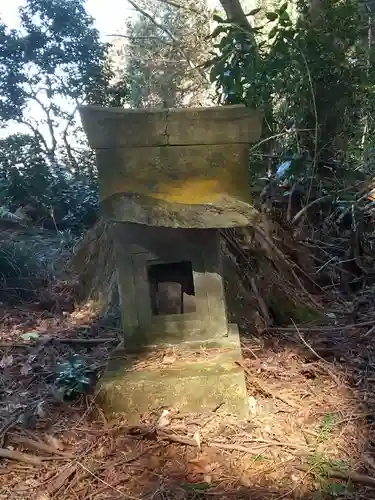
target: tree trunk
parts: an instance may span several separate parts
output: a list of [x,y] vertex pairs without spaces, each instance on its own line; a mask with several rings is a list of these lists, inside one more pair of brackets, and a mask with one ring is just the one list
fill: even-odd
[[252,27],[244,12],[240,2],[240,0],[219,0],[228,18],[229,19],[248,31],[252,31]]

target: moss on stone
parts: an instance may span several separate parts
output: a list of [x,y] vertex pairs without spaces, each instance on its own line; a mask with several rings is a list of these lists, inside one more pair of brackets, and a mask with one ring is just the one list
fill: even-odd
[[192,363],[188,355],[185,360],[178,360],[170,366],[151,365],[140,369],[130,366],[129,361],[119,359],[115,352],[100,383],[100,401],[105,414],[111,417],[118,414],[125,414],[129,421],[138,421],[142,414],[166,408],[173,408],[185,412],[199,412],[212,411],[215,407],[222,405],[224,409],[241,417],[248,417],[248,406],[244,375],[242,368],[235,361],[241,359],[240,349],[233,349]]
[[269,300],[269,306],[277,325],[290,325],[293,321],[298,324],[304,323],[321,322],[323,318],[323,313],[319,311],[311,305],[310,306],[301,299],[291,299],[284,294],[274,292]]

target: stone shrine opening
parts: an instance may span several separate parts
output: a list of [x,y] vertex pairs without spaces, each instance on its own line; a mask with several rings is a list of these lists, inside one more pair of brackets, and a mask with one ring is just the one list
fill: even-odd
[[176,262],[153,264],[148,267],[148,279],[149,283],[152,312],[153,315],[184,314],[194,313],[196,310],[194,281],[192,263],[188,261]]

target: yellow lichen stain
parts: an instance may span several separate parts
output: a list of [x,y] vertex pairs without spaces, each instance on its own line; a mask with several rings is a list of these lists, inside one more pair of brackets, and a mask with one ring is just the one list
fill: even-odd
[[116,194],[131,193],[147,197],[150,201],[155,199],[155,205],[159,200],[168,203],[194,205],[207,204],[220,202],[225,195],[248,203],[250,195],[246,177],[246,169],[229,170],[218,168],[209,176],[205,173],[199,172],[191,173],[179,179],[172,179],[167,175],[156,175],[152,172],[148,172],[148,176],[141,168],[132,180],[128,181],[120,176],[116,179],[103,176],[99,179],[101,200],[106,199]]
[[133,182],[121,184],[102,186],[101,193],[101,199],[103,200],[116,194],[129,193],[134,193],[155,200],[155,204],[159,200],[169,203],[193,205],[207,204],[219,202],[225,196],[233,197],[246,202],[250,201],[250,194],[246,182],[239,185],[234,184],[230,179],[203,179],[199,177],[195,179],[182,180],[157,183],[152,190],[147,184]]
[[198,204],[213,203],[222,197],[223,187],[218,179],[206,179],[198,178],[181,181],[174,181],[167,183],[159,183],[155,192],[149,194],[152,198],[172,203],[185,204]]

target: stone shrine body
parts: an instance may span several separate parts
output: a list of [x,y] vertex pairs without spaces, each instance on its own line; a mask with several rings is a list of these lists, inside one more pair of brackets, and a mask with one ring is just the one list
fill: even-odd
[[[110,360],[101,382],[101,392],[104,409],[110,414],[125,413],[132,418],[165,407],[188,411],[209,411],[222,404],[226,410],[241,416],[246,416],[248,407],[244,375],[240,365],[241,353],[237,326],[228,324],[225,299],[220,247],[220,229],[248,225],[255,215],[249,198],[248,178],[248,146],[260,137],[262,119],[259,113],[241,106],[167,110],[131,110],[87,106],[80,109],[83,125],[91,147],[96,151],[102,212],[112,225],[123,332],[123,341]],[[173,352],[172,362],[150,367],[131,365],[129,355],[137,352],[140,358],[148,348],[156,352]]]

